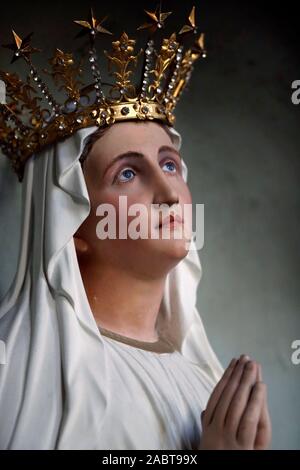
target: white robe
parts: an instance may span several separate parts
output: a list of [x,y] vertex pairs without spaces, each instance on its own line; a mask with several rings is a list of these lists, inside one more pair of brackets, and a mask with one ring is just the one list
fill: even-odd
[[150,343],[133,340],[125,342],[120,335],[119,339],[107,336],[103,337],[107,349],[109,377],[108,381],[109,399],[107,410],[104,417],[100,448],[104,450],[140,449],[149,450],[161,449],[166,450],[195,450],[199,448],[202,430],[200,417],[213,388],[214,383],[199,365],[185,358],[179,351],[172,347],[164,348],[158,343]]
[[[110,364],[112,360],[111,350],[100,333],[90,307],[82,280],[75,249],[73,236],[90,212],[90,201],[79,159],[88,136],[98,128],[91,127],[79,130],[73,136],[49,146],[27,161],[23,183],[21,243],[16,276],[9,290],[0,303],[0,340],[6,344],[6,364],[0,364],[0,449],[101,449],[104,442],[106,417],[109,409],[118,403],[112,403]],[[196,305],[196,293],[202,272],[197,250],[190,250],[188,254],[167,276],[162,304],[158,315],[157,328],[172,343],[185,359],[194,362],[207,375],[206,382],[199,389],[199,396],[193,406],[199,407],[198,412],[207,398],[207,390],[220,379],[223,370],[209,342]],[[177,441],[167,438],[151,436],[151,446],[179,445]],[[113,425],[116,442],[123,442],[125,450],[129,445],[141,446],[144,442],[122,440],[118,433],[118,425]],[[171,128],[172,135],[180,148],[180,134]],[[136,390],[132,389],[132,400],[137,401],[140,383]],[[139,429],[133,425],[134,434],[131,439],[138,439]],[[183,161],[184,177],[187,178],[187,169]],[[155,423],[155,409],[153,401],[153,418]],[[133,423],[138,418],[133,414]]]

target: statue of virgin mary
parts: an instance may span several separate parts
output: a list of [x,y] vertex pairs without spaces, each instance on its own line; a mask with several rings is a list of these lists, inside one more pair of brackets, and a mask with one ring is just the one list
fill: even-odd
[[[198,287],[202,272],[199,256],[192,238],[189,251],[184,252],[176,240],[99,240],[95,235],[95,224],[99,219],[95,213],[95,203],[115,200],[118,195],[126,193],[132,202],[151,202],[180,205],[188,193],[188,167],[180,155],[181,135],[171,126],[150,122],[115,123],[99,138],[96,126],[83,128],[67,138],[46,147],[31,157],[26,164],[22,188],[22,222],[17,270],[13,282],[0,304],[0,339],[5,344],[6,360],[0,367],[0,449],[198,449],[201,435],[201,413],[205,408],[211,392],[222,375],[223,369],[209,342],[196,304]],[[113,156],[130,151],[145,154],[138,162],[139,170],[134,167],[132,159],[112,174]]]

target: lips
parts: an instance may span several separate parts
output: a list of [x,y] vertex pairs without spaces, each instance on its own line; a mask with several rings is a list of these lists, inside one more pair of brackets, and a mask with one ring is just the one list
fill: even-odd
[[169,215],[163,219],[162,220],[158,226],[158,228],[162,227],[164,225],[169,225],[173,223],[177,222],[182,224],[183,222],[182,218],[177,214],[175,214],[175,216],[172,214]]

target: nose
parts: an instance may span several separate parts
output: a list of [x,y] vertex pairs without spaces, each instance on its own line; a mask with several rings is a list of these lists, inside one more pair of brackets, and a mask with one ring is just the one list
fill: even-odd
[[178,193],[176,189],[169,180],[169,179],[162,170],[161,167],[154,169],[153,174],[152,183],[154,188],[153,201],[154,204],[167,204],[171,206],[174,204],[179,203],[179,197]]

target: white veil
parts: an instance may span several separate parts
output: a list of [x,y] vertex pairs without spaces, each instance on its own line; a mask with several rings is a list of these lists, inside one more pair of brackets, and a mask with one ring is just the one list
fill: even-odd
[[[6,364],[0,364],[0,449],[101,449],[101,428],[109,397],[106,392],[109,362],[104,342],[90,308],[81,277],[74,244],[73,236],[90,211],[89,198],[79,159],[88,137],[98,127],[89,127],[78,131],[62,142],[49,146],[29,160],[26,165],[22,191],[22,222],[17,272],[10,288],[0,304],[0,339],[6,344]],[[220,379],[223,369],[210,345],[196,305],[196,292],[202,273],[198,252],[192,248],[188,254],[168,275],[158,320],[159,329],[164,331],[186,358],[201,365],[205,371],[209,382],[213,385]],[[173,128],[169,128],[179,150],[182,137]],[[185,181],[187,179],[187,168],[183,161]]]

